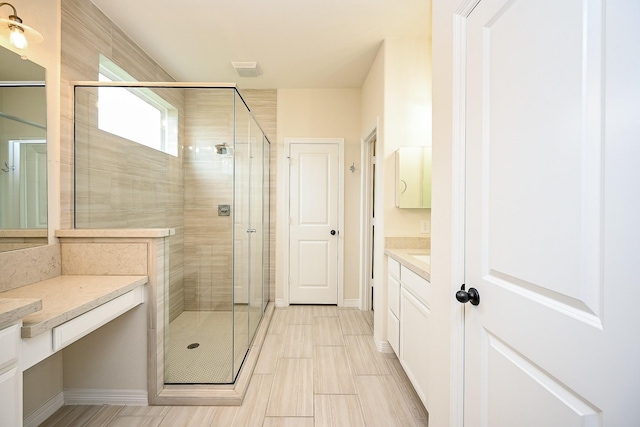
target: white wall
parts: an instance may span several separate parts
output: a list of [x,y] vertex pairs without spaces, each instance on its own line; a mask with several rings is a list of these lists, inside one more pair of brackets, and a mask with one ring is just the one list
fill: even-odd
[[429,394],[433,399],[429,422],[431,427],[461,427],[461,386],[460,382],[462,373],[456,358],[461,338],[454,326],[459,324],[461,313],[461,305],[456,302],[453,296],[460,284],[452,283],[455,274],[454,261],[452,206],[455,196],[451,178],[453,163],[452,91],[453,73],[453,14],[458,3],[447,0],[433,0],[433,20],[432,39],[433,61],[433,179],[432,206],[431,265],[433,338],[436,351],[432,353],[434,365],[440,367],[431,379]]
[[[359,245],[360,149],[360,89],[279,89],[277,96],[277,134],[278,172],[289,166],[284,161],[284,139],[293,137],[324,138],[345,138],[345,169],[344,196],[345,230],[341,230],[344,240],[344,299],[354,300],[359,297],[358,269]],[[284,199],[281,195],[278,199],[278,212],[276,252],[276,277],[276,301],[283,299],[284,285],[282,278],[282,272],[285,249],[288,243],[283,240],[281,231],[287,226],[285,221],[287,214],[281,203]],[[284,181],[284,173],[278,173],[278,194],[285,194],[287,190]],[[348,168],[354,162],[356,166],[356,173],[351,173]]]

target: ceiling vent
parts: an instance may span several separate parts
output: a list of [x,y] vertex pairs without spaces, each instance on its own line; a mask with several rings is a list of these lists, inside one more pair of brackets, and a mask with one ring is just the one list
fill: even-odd
[[230,62],[240,77],[257,77],[260,73],[259,67],[257,62]]

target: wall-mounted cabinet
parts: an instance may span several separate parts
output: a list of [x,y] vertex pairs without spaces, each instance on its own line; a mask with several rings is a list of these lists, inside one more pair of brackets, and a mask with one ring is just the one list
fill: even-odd
[[419,147],[401,147],[395,152],[396,162],[396,206],[400,208],[431,208],[431,186],[432,166],[431,155],[432,151],[430,146],[421,146]]

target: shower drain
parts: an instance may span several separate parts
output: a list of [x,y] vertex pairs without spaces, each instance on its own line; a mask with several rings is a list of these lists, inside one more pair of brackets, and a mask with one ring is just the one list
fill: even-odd
[[187,346],[188,349],[194,349],[198,347],[199,347],[200,344],[198,343],[192,343]]

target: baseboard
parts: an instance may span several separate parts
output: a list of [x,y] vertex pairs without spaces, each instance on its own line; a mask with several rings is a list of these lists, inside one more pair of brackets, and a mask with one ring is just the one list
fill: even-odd
[[381,339],[374,333],[374,341],[379,352],[386,353],[393,353],[394,351],[389,342]]
[[360,299],[356,299],[358,298],[354,299],[343,299],[343,307],[348,308],[360,308]]
[[64,389],[64,405],[117,405],[140,406],[148,406],[148,395],[146,390],[129,390],[107,389]]
[[23,427],[36,427],[42,423],[55,413],[59,409],[64,405],[64,393],[61,391],[38,408],[34,412],[28,416],[23,420]]
[[[342,307],[347,308],[360,308],[360,299],[343,299],[343,303]],[[275,307],[281,308],[287,306],[284,301],[284,299],[276,299],[275,302]]]

